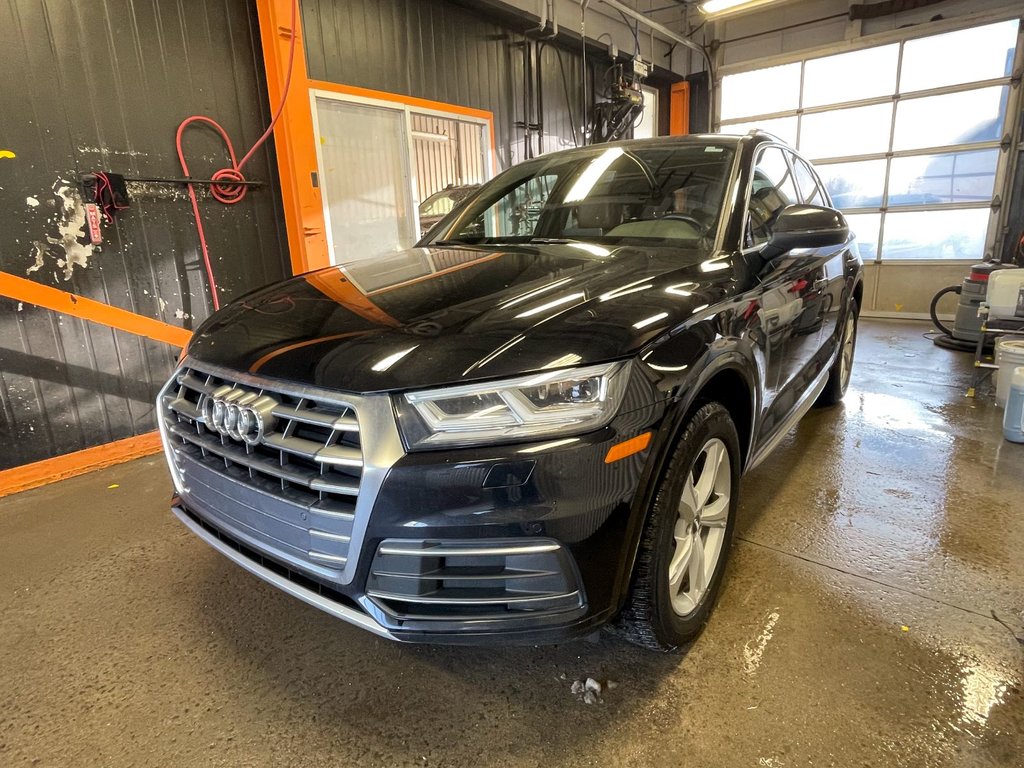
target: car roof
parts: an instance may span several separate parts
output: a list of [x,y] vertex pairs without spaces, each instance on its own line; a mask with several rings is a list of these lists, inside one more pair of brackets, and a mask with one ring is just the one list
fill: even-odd
[[541,160],[579,153],[586,153],[596,151],[606,147],[619,147],[623,149],[635,149],[639,148],[709,144],[726,145],[737,147],[744,142],[753,140],[758,143],[770,141],[789,146],[785,141],[774,135],[759,129],[753,129],[745,134],[719,134],[715,133],[691,134],[680,136],[665,136],[652,138],[624,140],[576,147],[537,156],[530,160]]

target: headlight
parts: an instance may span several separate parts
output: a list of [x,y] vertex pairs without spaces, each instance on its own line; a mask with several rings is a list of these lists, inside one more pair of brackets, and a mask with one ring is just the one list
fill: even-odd
[[553,435],[578,433],[597,429],[607,424],[618,409],[626,383],[628,363],[617,362],[574,369],[545,372],[508,380],[407,393],[398,398],[399,421],[409,450],[531,440]]

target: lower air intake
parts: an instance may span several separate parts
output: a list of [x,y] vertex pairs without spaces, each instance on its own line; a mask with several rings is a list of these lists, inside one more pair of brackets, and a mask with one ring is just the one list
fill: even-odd
[[553,539],[530,539],[445,541],[392,539],[383,541],[378,548],[367,583],[366,595],[393,621],[407,623],[445,623],[517,620],[558,616],[564,619],[566,613],[582,611],[584,599],[571,555]]

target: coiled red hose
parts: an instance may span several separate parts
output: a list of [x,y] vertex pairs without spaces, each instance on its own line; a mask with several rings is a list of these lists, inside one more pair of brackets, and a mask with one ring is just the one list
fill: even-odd
[[[244,184],[231,183],[245,180],[242,169],[261,145],[268,139],[281,116],[285,105],[293,73],[295,48],[298,31],[296,27],[299,0],[293,0],[291,11],[291,36],[285,81],[279,104],[271,121],[265,131],[238,162],[231,140],[222,126],[210,117],[199,115],[189,116],[179,125],[176,134],[177,153],[184,177],[189,177],[190,173],[183,149],[182,139],[185,129],[196,123],[208,125],[220,135],[228,151],[231,166],[217,171],[209,177],[217,182],[209,187],[214,199],[223,204],[235,204],[244,198],[247,190]],[[188,183],[187,188],[191,203],[204,264],[212,299],[214,310],[220,309],[217,286],[212,267],[194,185]]]

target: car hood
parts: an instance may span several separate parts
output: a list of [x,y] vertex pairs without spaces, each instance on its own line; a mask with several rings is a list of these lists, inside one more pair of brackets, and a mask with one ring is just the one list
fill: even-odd
[[214,314],[195,334],[187,352],[194,361],[294,383],[351,392],[368,392],[421,388],[605,361],[634,354],[651,340],[725,297],[735,286],[732,262],[726,258],[710,259],[706,249],[606,247],[580,243],[521,246],[420,248],[304,274],[247,295]]

